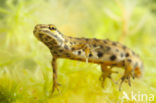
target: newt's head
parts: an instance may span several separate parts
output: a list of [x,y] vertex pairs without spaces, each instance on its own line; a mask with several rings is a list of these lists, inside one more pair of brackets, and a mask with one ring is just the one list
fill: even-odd
[[64,41],[64,37],[57,29],[55,25],[51,24],[37,24],[34,29],[33,33],[39,40],[43,42],[47,42],[48,40],[49,39],[54,40],[56,42],[63,42]]

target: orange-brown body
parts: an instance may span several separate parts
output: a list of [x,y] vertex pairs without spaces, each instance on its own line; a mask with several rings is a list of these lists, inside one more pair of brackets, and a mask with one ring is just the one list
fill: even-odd
[[53,81],[54,79],[53,86],[53,90],[58,87],[57,79],[57,71],[56,62],[57,58],[65,58],[82,61],[95,63],[101,65],[102,74],[100,78],[102,80],[102,84],[107,77],[111,78],[111,73],[117,73],[111,70],[113,69],[108,67],[123,67],[125,70],[125,72],[121,79],[120,88],[122,83],[125,79],[127,79],[130,86],[130,77],[140,77],[142,72],[143,66],[143,65],[138,55],[128,48],[118,42],[114,42],[107,39],[106,40],[102,40],[94,38],[79,38],[66,36],[59,32],[54,25],[50,24],[48,25],[42,24],[38,24],[37,26],[36,24],[34,31],[34,35],[49,48],[53,56],[52,64],[53,70]]

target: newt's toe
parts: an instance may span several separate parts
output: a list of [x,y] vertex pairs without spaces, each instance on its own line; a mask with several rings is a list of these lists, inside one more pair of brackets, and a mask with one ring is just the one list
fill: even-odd
[[60,93],[59,85],[60,86],[62,85],[58,83],[54,83],[53,86],[52,91],[52,95],[55,91],[56,90]]
[[131,87],[131,82],[130,77],[131,73],[126,75],[125,75],[121,77],[121,81],[119,87],[119,91],[121,91],[121,89],[123,82],[127,79],[129,87],[130,85]]

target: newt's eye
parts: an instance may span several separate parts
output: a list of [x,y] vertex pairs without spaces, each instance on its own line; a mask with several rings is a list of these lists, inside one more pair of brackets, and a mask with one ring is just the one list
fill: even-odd
[[56,27],[52,26],[49,26],[49,29],[52,30],[56,30]]

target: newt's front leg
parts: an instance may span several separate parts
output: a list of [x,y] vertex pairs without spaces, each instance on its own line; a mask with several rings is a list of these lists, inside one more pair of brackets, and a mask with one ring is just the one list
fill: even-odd
[[78,45],[73,45],[72,47],[72,51],[76,50],[80,50],[81,49],[85,52],[86,62],[87,63],[88,63],[88,59],[89,55],[91,52],[91,50],[88,44],[76,44]]
[[53,75],[52,79],[53,77],[53,81],[52,94],[55,90],[56,89],[59,91],[58,85],[59,87],[60,85],[57,81],[57,57],[54,56],[51,63],[53,71]]
[[93,49],[94,48],[90,49],[92,48],[88,45],[90,44],[79,44],[71,46],[72,47],[72,51],[77,50],[78,50],[82,49],[85,53],[86,63],[88,63],[88,59],[90,54],[94,55],[96,58],[96,54],[94,54],[95,50],[99,48],[100,47],[97,47]]

